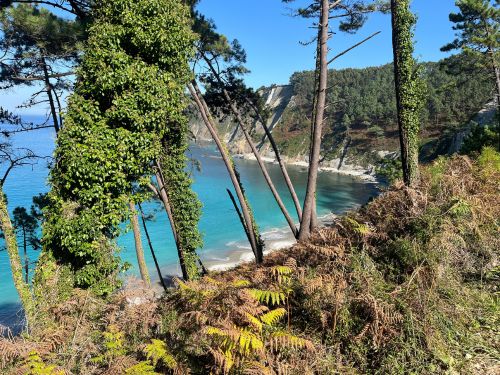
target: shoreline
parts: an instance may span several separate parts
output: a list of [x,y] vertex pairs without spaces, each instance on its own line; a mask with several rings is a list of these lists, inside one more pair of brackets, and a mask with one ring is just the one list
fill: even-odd
[[[380,181],[373,172],[373,167],[369,169],[364,167],[346,164],[340,169],[334,167],[328,166],[322,166],[320,163],[319,172],[323,172],[334,173],[342,175],[354,177],[360,180],[372,183],[376,183]],[[282,159],[286,165],[304,168],[309,168],[309,163],[305,161],[295,160],[297,161],[289,161],[286,157]],[[234,157],[239,159],[256,161],[256,157],[251,153],[246,153],[244,154],[235,154]],[[275,158],[263,156],[260,157],[264,162],[272,164],[278,164]]]
[[[255,261],[254,255],[246,240],[234,241],[226,244],[227,248],[222,251],[213,249],[207,254],[199,254],[204,266],[211,272],[223,272],[234,268],[242,264]],[[287,225],[286,227],[274,228],[268,230],[261,233],[263,239],[265,244],[264,251],[264,255],[293,246],[298,243]],[[172,283],[172,278],[181,277],[180,267],[176,264],[168,264],[161,266],[162,274],[168,285]],[[329,213],[318,218],[321,226],[326,226],[333,223],[338,216],[333,213]],[[152,279],[152,283],[156,286],[161,286],[157,274]]]
[[[346,176],[350,176],[369,183],[380,183],[380,181],[374,172],[375,168],[374,166],[366,167],[344,163],[341,169],[330,166],[339,163],[339,159],[335,159],[325,163],[320,163],[319,172],[335,173]],[[303,168],[307,169],[310,166],[308,162],[304,160],[291,160],[287,156],[282,156],[282,159],[285,165]],[[251,153],[236,153],[231,155],[236,159],[256,161],[256,157]],[[197,139],[194,143],[201,147],[205,147],[208,145],[215,145],[212,139]],[[278,165],[278,163],[275,157],[265,156],[261,155],[261,159],[266,163]]]

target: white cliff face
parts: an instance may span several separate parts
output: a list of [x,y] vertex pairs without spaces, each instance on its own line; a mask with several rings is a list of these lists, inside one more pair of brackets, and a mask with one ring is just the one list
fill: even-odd
[[[286,110],[294,105],[293,87],[290,85],[280,85],[262,89],[260,93],[263,97],[266,107],[271,111],[267,123],[268,128],[272,132],[280,127],[283,115]],[[250,148],[237,124],[227,119],[218,123],[218,127],[220,135],[228,145],[230,151],[234,156],[251,160],[255,159]],[[348,157],[341,159],[334,159],[321,162],[320,166],[322,171],[339,173],[354,176],[371,181],[375,180],[375,165],[360,166]],[[264,161],[272,163],[276,162],[274,153],[268,139],[262,126],[259,122],[254,122],[248,128]],[[212,142],[210,136],[200,117],[191,121],[191,130],[194,137],[197,142]],[[304,154],[298,155],[281,155],[283,160],[288,164],[304,167],[308,167],[308,156]],[[382,151],[384,154],[389,152]]]

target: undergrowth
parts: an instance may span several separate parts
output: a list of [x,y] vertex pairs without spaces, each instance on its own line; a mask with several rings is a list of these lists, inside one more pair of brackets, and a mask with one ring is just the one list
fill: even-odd
[[488,147],[475,159],[462,156],[439,160],[422,170],[422,180],[417,189],[408,189],[398,182],[363,208],[338,219],[331,227],[318,230],[309,241],[269,255],[263,266],[248,264],[227,272],[212,274],[198,281],[188,283],[178,280],[177,285],[159,300],[144,294],[148,291],[123,291],[104,301],[78,289],[68,301],[51,309],[54,321],[33,327],[21,337],[0,340],[0,366],[2,373],[27,374],[312,374],[496,374],[500,371],[498,282],[500,274],[498,262],[500,209],[500,155]]

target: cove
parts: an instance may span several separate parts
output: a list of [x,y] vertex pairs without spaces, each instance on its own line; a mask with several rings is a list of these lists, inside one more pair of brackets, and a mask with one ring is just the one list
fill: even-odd
[[[216,149],[210,145],[202,147],[192,144],[187,155],[197,163],[190,163],[189,169],[194,182],[193,187],[203,205],[203,213],[199,226],[204,238],[204,247],[198,251],[203,261],[215,269],[221,269],[240,260],[252,260],[248,255],[250,250],[243,230],[225,189],[232,187],[224,165]],[[240,174],[257,222],[268,247],[279,247],[288,244],[290,240],[290,231],[255,161],[235,159]],[[319,176],[318,187],[318,216],[343,213],[365,203],[378,192],[377,185],[346,176],[322,171]],[[9,177],[4,187],[10,212],[17,206],[31,207],[33,196],[47,191],[48,164],[46,160],[41,160],[36,164],[15,169]],[[153,245],[164,276],[180,275],[180,269],[177,263],[177,253],[166,215],[157,201],[143,204],[144,211],[151,219],[147,223]],[[12,280],[8,256],[5,251],[0,251],[0,326],[15,327],[20,318],[20,307]],[[54,133],[52,129],[44,129],[36,132],[19,133],[10,139],[14,147],[28,147],[37,154],[47,156],[51,155],[54,147]],[[131,267],[124,277],[139,275],[136,263],[133,236],[130,230],[117,240],[122,260],[130,263]],[[271,164],[267,164],[271,176],[290,213],[295,217],[295,210],[278,166]],[[303,167],[289,166],[288,170],[301,201],[304,197],[307,180],[307,171]],[[152,257],[144,237],[143,242],[148,268],[153,279],[157,278]],[[38,253],[30,249],[28,253],[31,261],[36,261]],[[123,227],[127,230],[126,222]]]

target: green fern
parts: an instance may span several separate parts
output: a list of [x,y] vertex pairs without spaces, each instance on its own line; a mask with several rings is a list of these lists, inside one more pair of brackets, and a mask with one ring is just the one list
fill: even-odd
[[60,370],[57,370],[57,367],[53,365],[45,365],[42,359],[36,351],[30,352],[26,361],[25,362],[24,369],[27,371],[22,374],[29,375],[64,375],[64,372]]
[[371,232],[371,230],[368,225],[364,224],[362,224],[351,218],[347,217],[345,219],[354,231],[355,232],[363,236],[369,235]]
[[267,313],[261,316],[260,319],[263,323],[269,326],[273,326],[278,322],[286,315],[287,311],[283,308],[277,308],[277,309],[270,311]]
[[210,336],[215,337],[219,340],[221,349],[225,353],[229,352],[235,349],[242,355],[247,356],[252,352],[258,351],[264,349],[264,343],[257,335],[250,330],[246,328],[235,327],[229,330],[225,330],[210,326],[205,329],[205,333]]
[[104,353],[98,356],[91,359],[92,362],[99,364],[103,364],[113,359],[126,354],[126,351],[124,347],[124,333],[118,330],[117,326],[110,325],[107,331],[103,333],[104,345]]
[[312,351],[314,350],[314,344],[310,341],[291,334],[286,331],[278,331],[271,334],[270,340],[271,344],[271,347],[277,350],[285,348],[302,349],[306,349]]
[[152,366],[149,362],[143,361],[131,367],[125,371],[125,375],[159,375],[155,370],[154,366]]
[[253,327],[259,332],[261,332],[263,327],[263,325],[261,321],[259,319],[252,315],[248,313],[245,314],[245,315],[249,324]]
[[261,303],[264,303],[268,305],[278,305],[284,303],[286,300],[286,295],[284,292],[280,291],[261,290],[257,289],[249,289],[248,291],[252,297]]
[[177,362],[173,356],[169,352],[165,342],[156,339],[152,339],[151,343],[145,347],[144,352],[146,356],[152,363],[155,368],[160,361],[165,367],[173,370],[177,368],[178,366]]
[[289,284],[291,280],[291,276],[293,273],[293,269],[287,266],[275,266],[271,268],[271,270],[272,274],[277,281],[279,285],[285,284]]

